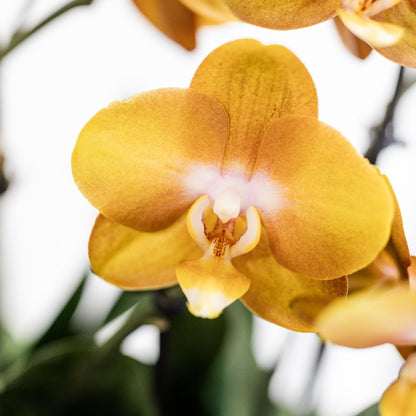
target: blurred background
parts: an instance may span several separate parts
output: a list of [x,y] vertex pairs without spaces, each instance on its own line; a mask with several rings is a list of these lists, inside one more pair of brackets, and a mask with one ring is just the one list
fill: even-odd
[[[285,32],[267,30],[240,23],[206,27],[198,30],[196,50],[188,52],[164,36],[145,19],[130,0],[95,0],[91,6],[74,9],[42,29],[9,54],[2,63],[0,78],[0,144],[6,160],[6,172],[11,185],[0,201],[0,300],[1,320],[13,337],[23,343],[31,342],[45,330],[77,285],[88,266],[87,241],[97,212],[82,196],[73,182],[70,165],[71,152],[81,128],[97,111],[115,100],[121,100],[140,92],[161,87],[187,87],[197,67],[206,55],[225,42],[240,38],[254,38],[266,44],[281,44],[293,51],[308,68],[316,85],[320,104],[320,119],[338,130],[362,153],[369,146],[369,128],[381,121],[394,90],[399,67],[374,52],[364,62],[353,57],[342,44],[331,21],[309,28]],[[332,345],[325,351],[314,394],[321,416],[351,416],[377,401],[382,393],[397,376],[402,360],[393,347],[386,345],[357,351]],[[257,362],[268,370],[282,357],[269,389],[271,399],[298,407],[304,389],[305,375],[313,364],[319,345],[314,334],[296,334],[256,318],[252,342]],[[416,253],[416,194],[413,181],[416,177],[416,125],[414,115],[416,87],[409,89],[400,102],[396,114],[396,136],[406,144],[388,147],[380,156],[378,165],[391,181],[400,204],[411,254]],[[58,0],[5,0],[0,3],[0,42],[5,43],[23,20],[29,28],[66,2]],[[89,279],[76,318],[81,326],[91,326],[110,308],[119,291],[94,275]],[[144,326],[127,338],[121,347],[124,353],[153,364],[158,358],[158,332],[154,327]]]

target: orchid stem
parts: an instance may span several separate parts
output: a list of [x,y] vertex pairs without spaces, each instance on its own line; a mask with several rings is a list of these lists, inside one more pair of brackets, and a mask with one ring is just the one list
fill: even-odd
[[68,3],[48,16],[43,20],[32,28],[26,31],[17,30],[12,37],[8,45],[4,48],[0,48],[0,61],[20,44],[31,36],[39,30],[54,20],[68,11],[74,8],[81,6],[87,6],[92,4],[94,0],[73,0]]
[[117,332],[106,342],[105,342],[101,348],[101,353],[105,356],[118,351],[123,340],[142,325],[151,324],[156,325],[161,328],[165,327],[164,320],[157,307],[153,296],[149,295],[138,302],[133,308],[125,322]]
[[395,91],[391,100],[387,106],[385,115],[383,121],[379,124],[372,127],[370,131],[371,143],[364,156],[373,164],[376,164],[378,156],[382,150],[393,144],[401,142],[395,138],[393,126],[394,118],[397,105],[401,97],[406,90],[404,83],[404,76],[405,68],[401,66],[398,74]]

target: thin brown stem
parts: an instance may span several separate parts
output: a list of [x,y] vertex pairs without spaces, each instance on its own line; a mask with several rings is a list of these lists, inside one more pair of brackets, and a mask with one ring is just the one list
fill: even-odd
[[394,118],[398,102],[406,90],[404,83],[404,78],[405,68],[401,65],[398,75],[395,88],[392,99],[387,106],[384,118],[379,124],[372,127],[370,132],[371,138],[371,142],[364,156],[373,164],[376,164],[378,156],[382,150],[395,143],[402,143],[395,137],[394,130]]
[[28,30],[24,31],[17,31],[12,37],[8,45],[0,50],[0,61],[13,50],[19,45],[35,33],[45,26],[70,10],[77,7],[82,6],[87,6],[92,4],[94,0],[73,0],[68,3],[48,16],[43,20],[32,28]]

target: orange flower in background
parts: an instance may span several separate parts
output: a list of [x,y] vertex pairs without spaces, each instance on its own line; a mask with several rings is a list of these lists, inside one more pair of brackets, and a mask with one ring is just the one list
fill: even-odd
[[[321,0],[317,1],[293,0],[221,0],[236,17],[242,21],[262,27],[281,30],[295,29],[310,26],[337,17],[336,22],[342,39],[348,48],[357,56],[362,58],[366,57],[373,48],[387,58],[404,66],[416,67],[416,0]],[[211,2],[207,0],[199,0],[194,8],[194,11],[203,10],[203,6],[198,5]]]
[[[341,345],[357,348],[363,348],[388,343],[395,344],[406,360],[397,380],[387,389],[380,400],[379,409],[380,416],[413,416],[416,411],[416,296],[415,288],[416,268],[416,258],[412,256],[412,264],[409,269],[409,282],[404,281],[394,284],[392,279],[389,284],[382,278],[383,285],[381,287],[377,285],[370,289],[359,291],[343,300],[336,300],[323,309],[316,319],[316,324],[320,333],[323,337]],[[390,269],[391,262],[384,264]],[[395,273],[399,273],[399,268],[397,264]],[[392,268],[389,272],[392,276]]]
[[235,18],[221,0],[206,0],[202,1],[192,0],[133,0],[134,3],[144,16],[163,33],[176,42],[188,50],[194,49],[196,45],[196,41],[195,37],[197,29],[201,26],[209,24],[216,24],[225,22],[231,20],[235,20]]
[[226,44],[212,52],[199,66],[188,89],[163,89],[142,93],[122,102],[116,102],[96,114],[81,131],[72,156],[73,175],[80,190],[100,212],[90,238],[89,255],[93,270],[107,281],[122,288],[134,290],[165,287],[179,283],[187,298],[190,311],[200,317],[215,317],[229,304],[239,298],[257,315],[277,324],[299,331],[314,331],[316,326],[301,318],[292,307],[297,299],[316,300],[322,305],[347,292],[347,279],[343,277],[368,265],[389,241],[394,213],[394,202],[390,189],[377,169],[359,155],[342,135],[317,119],[317,99],[314,85],[305,67],[290,51],[280,45],[264,46],[255,40],[240,40]]
[[398,380],[393,383],[385,392],[380,400],[379,409],[380,416],[412,416],[416,414],[416,353],[414,353],[408,357],[400,372]]

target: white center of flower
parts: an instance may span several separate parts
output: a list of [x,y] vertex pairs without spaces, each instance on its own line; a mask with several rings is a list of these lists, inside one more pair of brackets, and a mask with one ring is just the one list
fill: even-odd
[[228,222],[230,219],[238,217],[241,207],[241,198],[239,192],[235,188],[229,187],[224,189],[216,196],[213,207],[213,210],[220,220],[224,223]]

